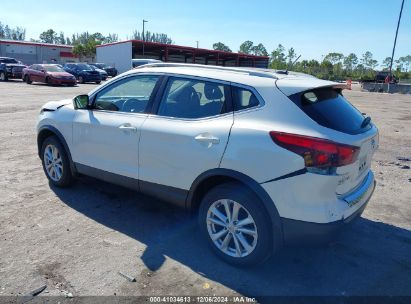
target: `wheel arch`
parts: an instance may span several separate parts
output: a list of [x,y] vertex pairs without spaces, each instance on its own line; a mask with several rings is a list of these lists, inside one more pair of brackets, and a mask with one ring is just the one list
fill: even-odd
[[77,171],[73,161],[72,160],[71,153],[67,143],[64,137],[59,130],[54,127],[49,125],[45,125],[40,128],[38,132],[37,138],[38,154],[40,158],[42,158],[41,154],[41,150],[43,143],[45,139],[51,136],[56,136],[60,142],[63,146],[66,152],[70,163],[70,167],[73,174],[77,173]]
[[257,195],[268,214],[274,231],[278,231],[282,234],[281,220],[277,209],[272,199],[259,183],[250,177],[240,172],[228,169],[216,168],[205,172],[198,176],[190,188],[186,201],[186,208],[195,213],[198,209],[202,198],[209,189],[219,184],[229,182],[237,182],[247,187]]

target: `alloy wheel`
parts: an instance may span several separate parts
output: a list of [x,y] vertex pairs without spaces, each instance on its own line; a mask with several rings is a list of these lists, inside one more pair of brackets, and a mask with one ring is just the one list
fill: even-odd
[[235,201],[227,199],[222,199],[215,202],[209,207],[206,220],[207,222],[207,230],[210,237],[215,246],[224,253],[233,257],[245,257],[252,253],[257,244],[258,237],[257,226],[252,216],[244,206]]
[[63,174],[63,163],[61,155],[57,147],[51,144],[47,145],[44,151],[44,165],[47,173],[50,178],[54,181],[58,182],[61,178]]
[[0,74],[0,79],[1,81],[5,81],[5,73],[3,72],[1,73]]

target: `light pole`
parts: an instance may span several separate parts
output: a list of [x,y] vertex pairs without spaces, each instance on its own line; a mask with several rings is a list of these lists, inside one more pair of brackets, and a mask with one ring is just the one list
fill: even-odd
[[390,77],[390,81],[392,77],[392,68],[394,57],[397,40],[398,33],[401,20],[402,14],[403,9],[405,0],[403,0],[402,3],[400,13],[398,20],[396,32],[393,49],[392,52],[390,67],[389,73]]
[[145,23],[149,21],[143,19],[143,28],[142,39],[143,37],[142,51],[143,57],[145,53],[145,47],[144,49],[145,45],[144,46],[145,42]]
[[196,41],[197,48],[199,48],[199,41]]

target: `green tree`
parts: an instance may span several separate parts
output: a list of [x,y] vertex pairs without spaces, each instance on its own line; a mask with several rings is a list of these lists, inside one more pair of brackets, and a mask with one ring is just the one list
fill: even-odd
[[13,28],[9,27],[10,26],[6,24],[2,24],[0,21],[0,39],[20,40],[25,40],[26,32],[26,30],[25,29],[21,27],[17,27]]
[[41,42],[46,43],[55,43],[58,39],[57,34],[53,29],[49,29],[49,30],[42,32],[39,37]]
[[401,71],[403,68],[405,72],[408,72],[411,65],[411,55],[407,55],[407,56],[400,57],[398,60],[399,64],[400,62],[402,67]]
[[348,56],[344,57],[343,64],[345,69],[350,72],[354,70],[354,69],[358,63],[358,58],[356,54],[352,53],[351,52]]
[[56,43],[61,44],[63,45],[66,44],[66,40],[63,32],[60,32],[60,34],[57,40],[58,42]]
[[223,43],[222,42],[218,42],[213,44],[213,48],[214,50],[218,50],[228,52],[232,52],[232,50],[227,46]]
[[391,57],[386,57],[382,62],[383,69],[385,70],[389,70],[391,63]]
[[108,36],[105,37],[105,39],[104,43],[110,43],[117,42],[118,40],[118,34],[113,33],[109,33]]
[[268,56],[268,53],[265,47],[262,43],[260,43],[257,45],[252,47],[251,51],[254,55],[261,56]]
[[344,55],[341,53],[332,52],[332,53],[327,54],[324,59],[324,61],[329,61],[332,65],[336,64],[340,62],[344,59]]
[[287,62],[288,60],[287,64],[288,68],[290,68],[294,61],[297,56],[297,55],[294,48],[292,47],[288,50],[287,55]]
[[271,61],[270,66],[271,68],[280,70],[281,69],[286,69],[287,66],[285,53],[285,49],[280,43],[277,48],[272,52],[271,57]]
[[247,40],[240,45],[239,50],[238,52],[240,53],[247,54],[251,54],[253,51],[253,42],[248,40]]
[[[144,40],[150,42],[154,42],[166,44],[173,44],[173,40],[166,34],[162,33],[152,33],[148,31],[146,31],[144,36]],[[143,40],[143,36],[142,33],[136,30],[134,30],[132,35],[132,39],[141,40]]]

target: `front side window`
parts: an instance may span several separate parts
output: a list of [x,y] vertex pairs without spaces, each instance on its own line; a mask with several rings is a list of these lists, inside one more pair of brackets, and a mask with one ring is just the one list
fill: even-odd
[[247,89],[233,86],[233,102],[234,110],[236,111],[245,109],[257,106],[259,105],[259,101],[255,95],[252,91]]
[[158,115],[179,118],[187,118],[191,119],[208,117],[217,115],[225,112],[226,108],[227,99],[230,94],[229,86],[218,83],[200,80],[179,78],[170,78],[166,87],[165,92],[158,111]]
[[105,88],[96,95],[94,102],[94,108],[101,110],[115,111],[137,113],[143,113],[146,109],[159,77],[160,76],[148,75],[137,76],[118,81]]

